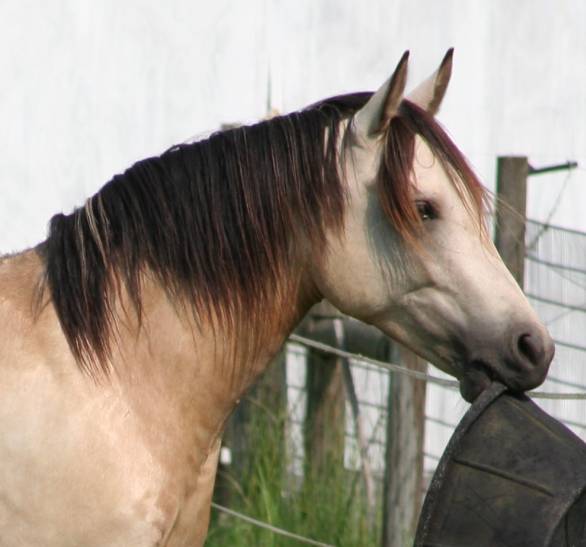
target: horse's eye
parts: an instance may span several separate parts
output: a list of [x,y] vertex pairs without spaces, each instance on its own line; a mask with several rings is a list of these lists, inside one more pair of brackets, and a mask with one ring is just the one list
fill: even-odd
[[416,205],[421,221],[427,221],[435,219],[438,217],[437,212],[434,206],[430,201],[416,201]]

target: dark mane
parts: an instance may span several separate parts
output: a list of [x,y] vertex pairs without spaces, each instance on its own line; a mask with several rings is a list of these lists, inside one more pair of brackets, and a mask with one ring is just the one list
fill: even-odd
[[482,235],[486,235],[485,231],[484,216],[488,206],[488,195],[463,155],[434,117],[427,112],[411,102],[404,100],[399,108],[399,115],[392,119],[384,136],[385,143],[383,155],[378,175],[378,187],[382,208],[395,228],[404,239],[415,242],[422,224],[412,198],[412,172],[415,152],[414,139],[417,134],[427,143],[444,168],[456,190],[471,214],[476,215]]
[[[360,93],[328,99],[304,110],[249,126],[216,133],[204,141],[172,147],[160,156],[142,160],[109,182],[83,206],[68,215],[58,214],[51,219],[48,238],[41,248],[46,268],[46,283],[64,333],[78,364],[89,372],[107,370],[115,319],[114,302],[123,287],[140,317],[142,307],[141,278],[146,272],[160,282],[172,299],[189,303],[196,318],[212,320],[235,330],[246,326],[251,330],[272,319],[267,316],[276,293],[287,295],[282,281],[301,235],[313,245],[323,244],[325,231],[342,227],[345,207],[345,190],[339,175],[339,143],[341,120],[348,118],[366,102],[371,93]],[[464,181],[464,187],[479,201],[482,192],[465,160],[433,118],[405,101],[400,114],[389,126],[379,180],[383,210],[406,238],[417,231],[418,219],[409,196],[414,134],[421,134],[447,166]]]

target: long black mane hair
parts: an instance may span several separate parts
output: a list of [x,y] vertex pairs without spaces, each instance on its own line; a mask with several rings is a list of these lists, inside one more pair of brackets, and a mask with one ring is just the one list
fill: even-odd
[[[175,146],[161,155],[139,161],[123,173],[116,176],[82,206],[69,215],[59,214],[51,219],[48,238],[41,247],[51,299],[70,348],[81,367],[91,373],[102,369],[107,372],[115,319],[115,300],[123,286],[140,318],[142,308],[141,280],[144,273],[154,276],[172,299],[188,303],[197,319],[214,321],[237,330],[246,324],[251,330],[273,320],[275,293],[285,294],[282,284],[301,235],[313,245],[323,244],[326,230],[339,230],[343,225],[346,196],[340,169],[340,154],[348,124],[344,124],[367,100],[371,93],[359,93],[326,100],[304,110],[251,125],[219,132],[200,142]],[[384,135],[385,145],[378,179],[380,202],[389,219],[406,238],[417,232],[418,218],[410,193],[415,134],[421,135],[481,209],[482,191],[467,162],[433,118],[406,100]]]

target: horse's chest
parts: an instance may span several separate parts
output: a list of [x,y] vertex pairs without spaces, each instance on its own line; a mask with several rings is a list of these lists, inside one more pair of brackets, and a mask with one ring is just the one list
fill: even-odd
[[207,525],[213,478],[194,479],[189,492],[185,491],[186,483],[171,475],[162,477],[159,470],[146,466],[139,456],[134,462],[120,461],[118,466],[97,459],[95,465],[75,465],[70,462],[60,462],[49,457],[41,469],[31,463],[7,459],[4,450],[0,457],[5,465],[0,475],[0,514],[1,546],[24,545],[31,547],[78,547],[127,547],[131,546],[150,547],[194,546],[203,542]]
[[216,457],[211,456],[212,465],[188,465],[188,458],[180,457],[165,462],[145,439],[144,432],[121,407],[105,405],[99,401],[81,404],[60,403],[37,393],[35,404],[22,404],[26,394],[5,390],[0,410],[0,546],[55,547],[139,547],[173,547],[200,545],[205,537]]

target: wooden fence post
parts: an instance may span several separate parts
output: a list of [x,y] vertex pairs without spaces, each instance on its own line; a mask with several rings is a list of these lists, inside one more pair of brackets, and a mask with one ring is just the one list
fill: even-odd
[[[387,412],[387,442],[383,491],[383,547],[395,547],[405,544],[405,538],[414,533],[420,508],[423,480],[423,449],[425,422],[426,383],[394,373],[390,379]],[[329,461],[335,461],[335,465],[343,466],[344,440],[337,426],[344,423],[343,405],[344,401],[343,369],[336,358],[325,356],[336,363],[335,374],[333,365],[328,366],[323,353],[314,352],[312,359],[320,359],[308,362],[308,397],[307,420],[305,441],[307,464],[312,471]],[[427,364],[413,353],[396,345],[376,329],[345,317],[344,322],[344,349],[351,353],[362,354],[376,359],[399,362],[412,369],[426,371]],[[327,304],[323,304],[313,310],[312,319],[305,322],[298,333],[333,346],[339,343],[332,323],[342,321],[342,314]],[[370,472],[367,463],[366,482]],[[360,453],[364,456],[364,446]]]
[[525,234],[527,179],[529,172],[528,158],[524,156],[506,156],[497,158],[497,196],[495,226],[495,244],[504,262],[522,289],[524,284]]
[[[411,544],[420,510],[423,485],[423,458],[425,423],[426,382],[394,372],[390,376],[390,383],[388,395],[387,428],[387,441],[385,459],[385,471],[383,489],[383,522],[382,547],[395,547]],[[394,343],[390,357],[392,362],[402,364],[410,369],[425,372],[428,364],[410,351]]]
[[[345,438],[345,400],[341,358],[309,349],[308,353],[306,378],[307,400],[304,430],[305,468],[305,478],[312,482],[314,475],[333,466],[343,469]],[[302,327],[302,333],[311,338],[335,346],[336,341],[331,318],[342,316],[339,312],[326,303],[322,303],[313,308],[310,316]]]

